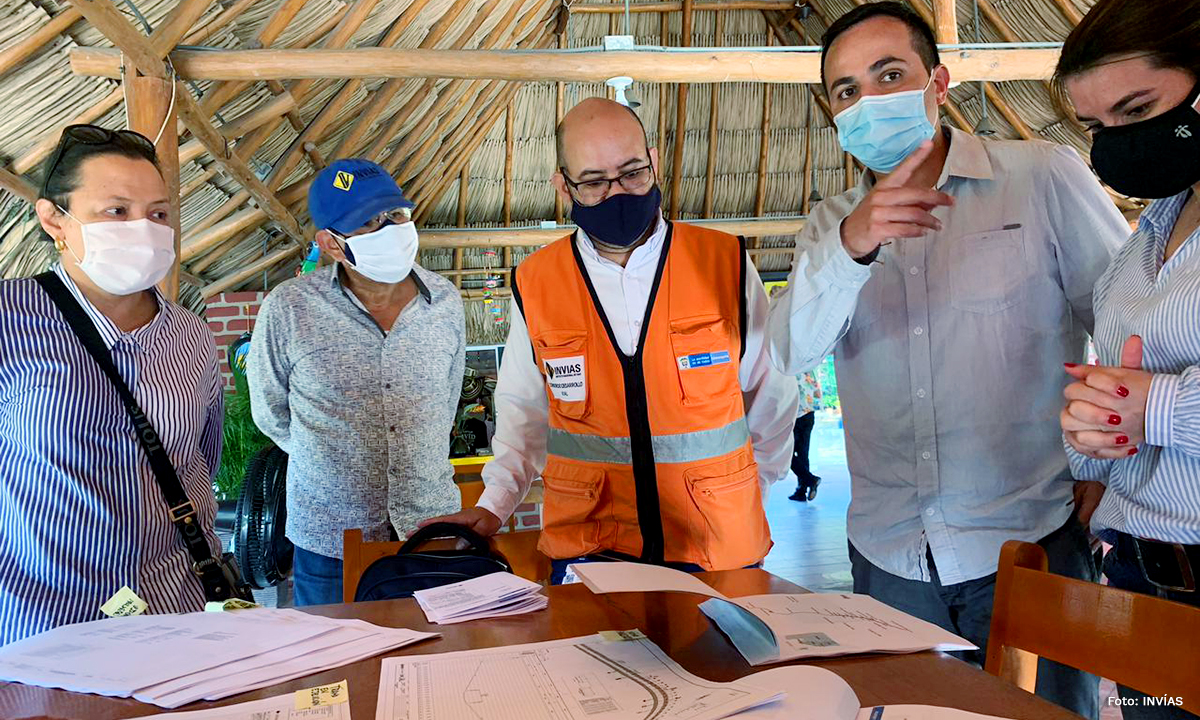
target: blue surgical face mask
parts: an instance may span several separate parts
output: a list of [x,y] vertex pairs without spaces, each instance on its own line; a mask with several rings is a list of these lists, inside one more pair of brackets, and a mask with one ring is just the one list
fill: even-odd
[[928,116],[925,103],[925,94],[933,80],[932,72],[930,80],[924,89],[863,97],[855,104],[839,113],[834,119],[842,148],[876,173],[889,173],[896,169],[909,155],[934,134],[934,126]]

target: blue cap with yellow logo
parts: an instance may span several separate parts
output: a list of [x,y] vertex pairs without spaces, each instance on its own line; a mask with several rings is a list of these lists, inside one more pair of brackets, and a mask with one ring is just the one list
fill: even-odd
[[308,199],[309,213],[316,228],[320,230],[329,229],[343,235],[354,232],[380,213],[402,208],[413,208],[415,204],[406,198],[397,183],[383,167],[366,159],[352,158],[336,160],[318,173],[309,188]]

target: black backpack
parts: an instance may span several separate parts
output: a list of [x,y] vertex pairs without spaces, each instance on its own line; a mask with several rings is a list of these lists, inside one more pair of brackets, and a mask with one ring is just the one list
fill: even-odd
[[[450,523],[435,523],[419,530],[393,555],[380,558],[367,567],[360,578],[355,595],[355,602],[409,598],[416,590],[428,589],[479,577],[498,572],[512,572],[512,567],[503,555],[491,549],[487,539],[464,526]],[[420,547],[430,540],[443,537],[455,537],[467,541],[469,547],[462,550],[419,551]]]

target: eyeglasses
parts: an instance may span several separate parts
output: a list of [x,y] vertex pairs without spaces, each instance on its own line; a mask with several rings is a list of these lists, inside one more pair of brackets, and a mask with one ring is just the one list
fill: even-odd
[[332,230],[330,232],[343,240],[349,237],[374,232],[388,225],[399,225],[411,222],[412,212],[410,208],[399,208],[394,210],[384,212],[374,217],[351,234],[344,235]]
[[63,157],[67,149],[74,144],[78,144],[94,146],[111,145],[133,150],[152,162],[156,162],[156,151],[154,143],[139,133],[129,130],[112,130],[91,124],[78,124],[66,127],[63,131],[52,160],[43,178],[42,189],[42,196],[47,196],[48,185]]
[[654,182],[654,172],[651,164],[634,169],[613,178],[601,178],[578,182],[571,179],[564,168],[560,167],[560,171],[566,184],[575,191],[581,204],[585,206],[593,206],[604,200],[610,194],[613,183],[617,183],[627,192],[631,194],[641,194],[649,188]]

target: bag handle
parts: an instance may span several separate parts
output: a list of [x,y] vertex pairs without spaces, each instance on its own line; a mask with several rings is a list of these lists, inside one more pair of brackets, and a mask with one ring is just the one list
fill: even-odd
[[398,555],[416,552],[419,547],[432,540],[449,536],[455,537],[467,541],[470,545],[470,549],[482,552],[492,553],[488,539],[466,526],[460,524],[444,522],[439,522],[425,526],[412,535],[401,547],[397,552]]

